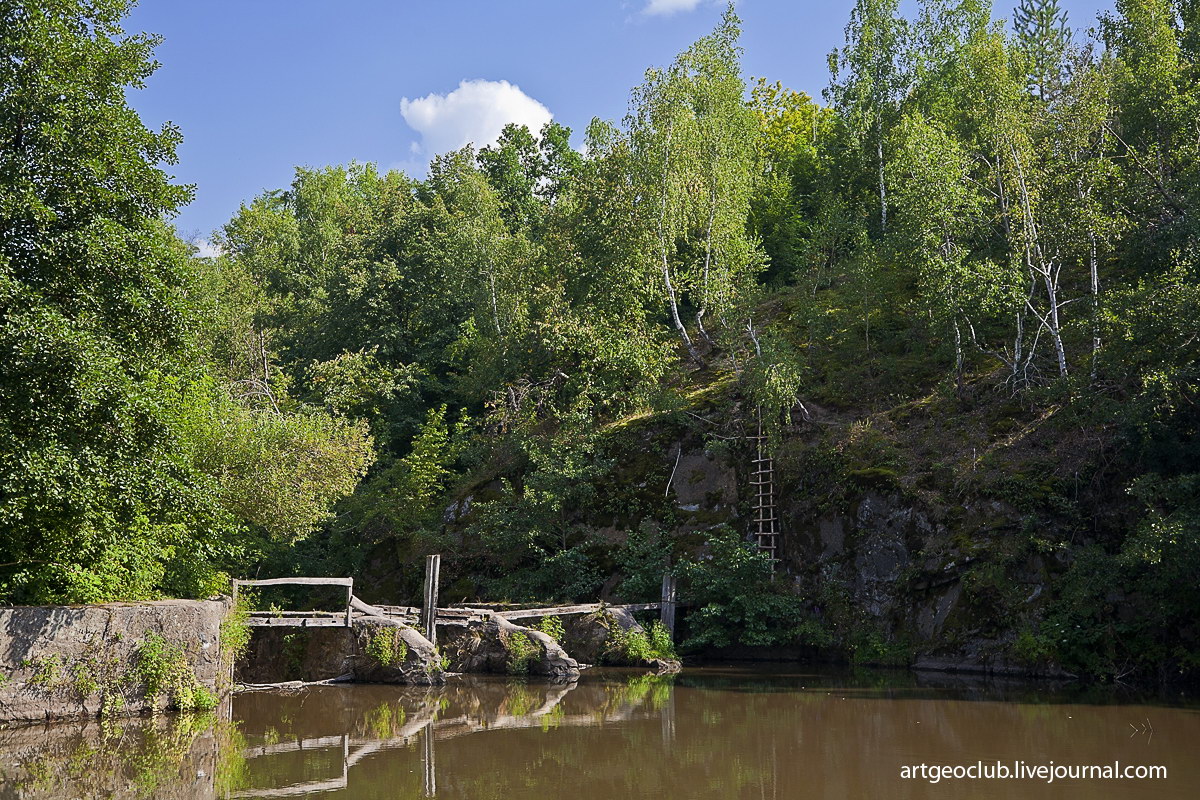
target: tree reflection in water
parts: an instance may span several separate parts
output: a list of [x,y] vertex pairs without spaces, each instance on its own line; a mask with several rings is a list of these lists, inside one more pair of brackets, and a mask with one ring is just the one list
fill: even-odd
[[[1091,781],[1046,786],[1028,782],[979,782],[955,789],[899,779],[899,766],[910,763],[968,764],[980,759],[1028,762],[1166,764],[1171,777],[1150,787],[1154,797],[1192,797],[1200,779],[1200,766],[1192,754],[1200,733],[1200,714],[1185,705],[1105,694],[1073,694],[1042,686],[917,679],[906,673],[874,674],[753,671],[691,669],[675,677],[620,672],[588,672],[578,684],[562,685],[465,677],[438,688],[351,685],[241,694],[222,716],[167,718],[0,730],[0,798],[273,798],[316,796],[348,799],[424,797],[518,800],[555,794],[574,800],[605,798],[722,798],[945,797],[965,790],[980,798],[1053,797],[1106,798],[1127,796],[1135,784]],[[1130,738],[1130,722],[1148,719],[1156,733]]]

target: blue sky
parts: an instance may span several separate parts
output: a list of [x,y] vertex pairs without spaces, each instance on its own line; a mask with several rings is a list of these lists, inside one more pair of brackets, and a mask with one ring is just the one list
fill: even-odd
[[[215,0],[140,0],[125,29],[158,33],[165,38],[156,55],[162,66],[144,90],[131,93],[131,102],[151,127],[170,119],[184,132],[175,177],[197,186],[196,199],[174,220],[182,235],[206,238],[244,203],[265,190],[288,186],[295,167],[366,161],[419,173],[434,151],[493,135],[508,118],[535,124],[550,116],[580,132],[594,115],[618,121],[625,113],[629,91],[648,66],[664,64],[716,23],[724,4],[707,0]],[[745,75],[766,77],[818,97],[827,80],[827,53],[841,44],[851,0],[740,0],[737,8],[744,21]],[[1111,7],[1111,0],[1060,0],[1075,28],[1090,27],[1098,11]],[[1006,17],[1018,0],[1000,0],[996,15]]]

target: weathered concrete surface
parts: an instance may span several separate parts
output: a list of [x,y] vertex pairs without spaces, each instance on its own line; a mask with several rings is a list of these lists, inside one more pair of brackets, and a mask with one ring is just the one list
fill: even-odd
[[471,673],[505,673],[511,671],[512,647],[513,636],[524,636],[537,648],[524,668],[528,674],[547,677],[555,681],[573,681],[580,675],[580,663],[551,637],[541,631],[517,625],[491,612],[481,611],[481,619],[450,623],[438,622],[438,639],[453,671]]
[[[444,681],[439,657],[434,647],[420,632],[393,619],[370,617],[357,617],[353,627],[287,628],[262,627],[253,628],[249,647],[235,667],[235,681],[244,684],[263,684],[296,680],[317,681],[341,678],[361,682],[424,685],[437,684]],[[394,646],[395,663],[384,664],[370,654],[372,642],[383,630]]]
[[137,653],[150,637],[160,637],[170,646],[177,646],[201,687],[218,694],[227,689],[220,657],[220,626],[230,606],[227,599],[200,601],[175,600],[83,606],[47,606],[0,608],[0,717],[0,722],[27,722],[92,717],[102,712],[115,716],[165,708],[172,701],[168,696],[146,697],[145,688],[136,671]]

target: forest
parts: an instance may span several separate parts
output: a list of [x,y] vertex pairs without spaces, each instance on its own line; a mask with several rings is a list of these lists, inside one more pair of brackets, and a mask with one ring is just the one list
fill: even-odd
[[[909,20],[894,0],[855,0],[821,100],[741,70],[740,21],[731,5],[718,26],[631,89],[627,116],[574,132],[552,121],[539,131],[509,125],[496,144],[437,155],[423,180],[364,164],[297,169],[292,184],[247,200],[215,236],[221,256],[202,258],[169,222],[193,191],[168,177],[183,131],[147,129],[125,98],[154,73],[156,36],[122,30],[130,0],[4,3],[0,21],[0,602],[23,604],[212,596],[234,577],[353,574],[375,582],[378,603],[419,597],[421,556],[440,551],[446,599],[577,600],[654,598],[665,563],[681,575],[692,647],[797,644],[867,662],[904,662],[913,655],[912,624],[872,612],[853,591],[852,564],[819,563],[803,535],[828,513],[849,513],[869,493],[921,508],[944,532],[972,620],[961,635],[998,641],[1017,658],[1099,676],[1198,674],[1200,663],[1200,126],[1200,0],[1126,0],[1077,34],[1052,0],[994,10],[988,0],[922,0]],[[669,495],[686,441],[729,463],[742,463],[759,419],[780,471],[785,559],[775,568],[746,541],[745,501],[720,516],[689,513]],[[929,539],[898,580],[914,592],[935,553]],[[1040,575],[1033,601],[1018,577],[1034,562]]]

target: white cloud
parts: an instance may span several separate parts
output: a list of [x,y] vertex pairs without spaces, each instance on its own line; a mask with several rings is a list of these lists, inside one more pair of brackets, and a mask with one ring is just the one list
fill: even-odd
[[648,15],[670,15],[682,11],[692,11],[700,4],[701,0],[649,0],[643,12]]
[[524,124],[535,133],[554,116],[544,105],[524,93],[518,86],[507,81],[463,80],[456,89],[444,95],[433,93],[418,99],[402,98],[401,112],[407,124],[421,135],[420,150],[429,155],[455,150],[469,143],[479,147],[495,143],[507,123]]

